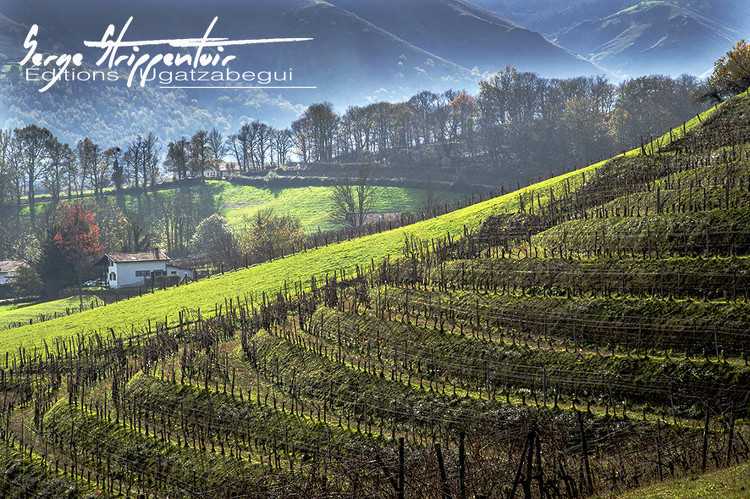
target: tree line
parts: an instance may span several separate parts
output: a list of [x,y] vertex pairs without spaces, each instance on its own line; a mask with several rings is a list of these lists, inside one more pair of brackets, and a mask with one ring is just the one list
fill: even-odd
[[[64,197],[83,197],[87,191],[99,198],[107,187],[149,189],[171,176],[176,179],[204,178],[231,159],[240,174],[284,164],[293,156],[303,164],[341,160],[372,161],[385,159],[404,168],[424,166],[429,159],[436,166],[470,166],[480,170],[511,170],[522,164],[543,172],[563,162],[576,165],[635,144],[640,133],[659,133],[695,115],[702,107],[694,98],[703,87],[697,78],[685,74],[677,79],[661,76],[640,77],[615,85],[603,77],[547,79],[509,67],[480,82],[477,95],[455,90],[438,93],[423,91],[400,103],[379,102],[363,106],[350,106],[339,116],[330,102],[312,104],[287,128],[279,130],[259,121],[248,122],[226,137],[217,128],[200,130],[166,143],[152,132],[139,134],[127,144],[99,145],[86,136],[74,145],[63,143],[49,130],[34,124],[0,133],[0,205],[16,204],[16,220],[26,199],[32,208],[40,189],[54,200]],[[35,210],[29,211],[33,222]]]
[[[576,164],[635,145],[640,134],[659,134],[692,117],[712,101],[719,101],[746,90],[750,82],[750,49],[743,39],[715,63],[713,74],[704,81],[687,74],[674,78],[658,75],[630,78],[617,85],[602,76],[561,79],[549,79],[508,67],[479,82],[479,91],[473,96],[468,91],[451,89],[441,93],[423,90],[402,103],[379,102],[347,108],[343,114],[337,114],[331,102],[313,103],[287,128],[279,130],[257,120],[245,124],[225,138],[217,128],[197,130],[191,137],[183,136],[167,143],[152,132],[139,134],[127,144],[97,144],[86,136],[73,146],[61,142],[50,130],[36,125],[0,131],[0,207],[16,201],[17,217],[24,196],[33,208],[38,188],[47,192],[53,198],[80,196],[89,189],[98,197],[106,187],[152,188],[169,173],[175,178],[205,177],[207,172],[217,169],[224,160],[232,157],[241,173],[286,163],[293,155],[303,164],[344,159],[397,161],[401,167],[432,165],[467,165],[480,170],[511,170],[522,166],[545,172],[561,163]],[[33,226],[35,211],[30,211]]]
[[[532,73],[519,72],[509,67],[479,83],[479,91],[475,96],[463,91],[449,90],[443,93],[424,91],[401,103],[380,102],[364,106],[350,106],[334,126],[324,127],[329,135],[324,141],[311,132],[303,137],[295,136],[299,151],[308,151],[307,157],[300,155],[303,160],[330,160],[336,157],[386,161],[395,165],[436,166],[504,174],[511,179],[522,173],[536,176],[562,164],[579,165],[633,146],[643,134],[660,134],[679,123],[692,118],[706,106],[695,99],[701,88],[701,81],[686,74],[675,79],[663,76],[649,76],[632,79],[616,85],[601,76],[564,79],[546,79]],[[331,141],[335,146],[332,154],[321,154],[326,148],[322,144]],[[300,119],[304,123],[310,119],[307,115]],[[302,139],[307,139],[307,147],[302,147]],[[309,130],[321,128],[308,125]]]

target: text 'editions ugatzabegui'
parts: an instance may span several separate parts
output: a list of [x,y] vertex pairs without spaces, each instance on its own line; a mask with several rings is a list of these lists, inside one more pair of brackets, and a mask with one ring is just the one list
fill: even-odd
[[[117,34],[115,25],[109,24],[100,41],[82,41],[86,47],[100,49],[104,52],[95,63],[96,67],[105,67],[112,71],[123,67],[129,70],[127,85],[131,86],[136,78],[142,87],[150,80],[149,75],[158,64],[170,68],[189,68],[194,75],[199,68],[225,68],[229,62],[235,60],[236,56],[226,53],[226,47],[245,45],[302,42],[311,41],[313,38],[274,38],[231,40],[227,38],[210,37],[211,32],[219,18],[215,16],[201,38],[160,39],[131,41],[123,39],[133,19],[132,15]],[[39,91],[44,92],[63,79],[70,79],[69,69],[82,66],[84,62],[82,53],[47,55],[37,51],[38,47],[37,36],[40,27],[36,23],[30,28],[23,45],[27,53],[19,65],[26,66],[29,62],[35,70],[47,69],[50,75],[43,79],[46,83]],[[270,82],[271,78],[259,77],[256,73],[244,71],[241,75],[256,78],[259,83]],[[187,53],[172,50],[153,52],[149,50],[165,46],[177,49],[194,49]],[[205,48],[215,48],[215,53],[204,52]]]

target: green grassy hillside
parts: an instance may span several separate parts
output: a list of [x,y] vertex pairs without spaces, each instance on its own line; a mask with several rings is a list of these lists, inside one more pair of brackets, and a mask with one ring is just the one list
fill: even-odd
[[[187,189],[194,194],[199,192],[211,199],[217,211],[227,218],[230,225],[235,229],[242,228],[248,219],[261,209],[272,209],[279,214],[291,213],[298,217],[306,233],[339,229],[341,225],[332,221],[329,214],[331,187],[310,187],[279,189],[264,189],[247,186],[238,186],[222,181],[208,181],[205,186],[191,187]],[[425,190],[390,187],[375,187],[375,195],[374,212],[417,212],[421,209],[425,195]],[[4,329],[7,325],[19,322],[37,321],[40,315],[49,316],[77,305],[69,299],[52,301],[30,306],[0,306],[0,329]],[[443,192],[435,192],[435,197],[438,202],[448,202],[461,198],[458,194]],[[133,196],[126,196],[126,203],[132,209],[136,209],[137,201]],[[178,189],[166,189],[158,191],[160,195],[174,195]],[[44,203],[40,203],[38,209],[40,213],[44,210]]]
[[[217,210],[226,218],[232,227],[239,228],[260,209],[272,208],[276,212],[282,214],[291,213],[298,217],[306,233],[338,229],[342,227],[329,218],[331,187],[308,187],[273,189],[234,185],[223,181],[207,181],[206,188],[215,201]],[[415,212],[422,208],[425,192],[421,189],[409,189],[393,187],[375,187],[373,212]],[[459,195],[437,191],[436,198],[442,202],[457,199]],[[174,190],[159,191],[165,194],[174,193]]]
[[[552,195],[559,199],[567,190],[574,192],[606,162],[603,162],[523,188],[519,191],[499,197],[429,220],[404,228],[328,246],[225,275],[213,277],[192,285],[153,294],[108,306],[104,309],[88,311],[78,315],[14,330],[12,334],[0,334],[0,352],[14,350],[19,345],[32,346],[50,338],[101,329],[130,330],[166,318],[173,321],[180,310],[210,310],[225,298],[274,292],[285,283],[308,282],[312,274],[324,275],[335,270],[379,263],[385,256],[402,254],[403,242],[407,236],[425,240],[459,237],[466,231],[476,230],[485,219],[495,214],[507,214],[517,212],[524,200],[546,203]],[[223,182],[208,183],[235,224],[261,206],[273,206],[276,201],[262,205],[252,205],[252,199],[277,199],[268,191],[247,187],[235,187]],[[285,195],[297,200],[305,199],[308,188],[292,189]],[[711,114],[712,110],[686,124],[686,130],[690,130]],[[656,140],[655,144],[647,147],[657,147],[669,140],[667,135]],[[627,157],[637,157],[642,153],[639,149],[627,153]],[[673,134],[678,137],[683,130],[677,129]],[[398,189],[390,190],[395,197]],[[307,211],[309,217],[318,216]]]
[[[247,294],[273,293],[286,283],[291,285],[300,280],[307,283],[313,274],[321,275],[343,268],[353,268],[357,265],[369,266],[373,260],[380,261],[387,256],[402,254],[404,238],[408,236],[426,240],[460,236],[464,229],[474,230],[491,214],[512,212],[518,208],[518,194],[514,193],[480,203],[439,217],[414,224],[407,227],[324,247],[219,276],[215,276],[187,286],[147,295],[54,321],[16,329],[11,333],[0,334],[0,351],[14,350],[20,343],[30,346],[55,337],[106,328],[126,330],[169,317],[174,321],[178,312],[184,309],[209,311],[226,297],[243,297]],[[581,172],[574,172],[545,182],[541,185],[560,189],[569,178],[575,184]],[[594,165],[587,170],[593,170],[598,165]],[[529,188],[520,191],[528,192]]]
[[644,488],[619,496],[625,499],[702,499],[706,498],[743,499],[750,497],[750,466],[745,464],[735,467],[718,471],[701,476],[695,476],[678,480],[671,480],[664,483]]
[[[4,329],[17,322],[27,322],[31,319],[32,321],[37,322],[40,316],[44,316],[44,320],[55,314],[60,315],[65,315],[69,312],[73,314],[73,310],[79,310],[81,304],[78,296],[47,302],[35,304],[10,304],[0,305],[0,329]],[[86,308],[92,308],[92,298],[96,304],[102,303],[94,298],[87,296],[84,300]]]
[[[291,213],[298,217],[306,233],[339,229],[343,226],[331,220],[330,213],[331,209],[330,204],[331,187],[262,188],[249,186],[236,185],[226,181],[209,180],[203,185],[198,185],[182,188],[187,193],[200,199],[225,217],[233,228],[241,228],[247,219],[261,209],[271,208],[278,213],[283,214]],[[421,189],[376,186],[372,212],[417,212],[423,207],[426,191]],[[434,195],[435,202],[441,203],[463,198],[463,195],[435,190]],[[125,195],[126,206],[130,209],[135,209],[139,206],[136,196]],[[181,190],[175,187],[156,190],[160,195],[171,196],[177,195]],[[36,206],[36,211],[39,216],[43,215],[47,202],[41,199]],[[22,210],[22,221],[28,222],[29,208],[26,204]],[[104,199],[114,201],[115,197],[113,191],[106,191]],[[141,195],[143,204],[146,198],[154,195],[151,192]],[[93,199],[88,195],[85,199],[89,201]]]

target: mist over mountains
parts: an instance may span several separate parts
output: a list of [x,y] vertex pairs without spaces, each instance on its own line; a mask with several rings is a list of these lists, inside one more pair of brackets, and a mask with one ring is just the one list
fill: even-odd
[[663,2],[643,3],[600,19],[589,20],[560,32],[555,38],[558,43],[580,52],[595,62],[607,67],[616,67],[621,73],[631,75],[656,73],[671,74],[687,73],[700,75],[711,67],[710,63],[743,37],[739,31],[691,9]]
[[[441,92],[450,88],[475,92],[478,80],[509,65],[549,77],[601,74],[604,70],[527,29],[463,0],[430,0],[371,2],[344,0],[331,1],[297,0],[230,2],[165,1],[97,2],[74,0],[63,4],[49,0],[37,0],[3,6],[0,12],[9,28],[0,39],[0,51],[5,65],[17,62],[24,55],[23,40],[31,24],[40,25],[39,50],[52,53],[82,51],[87,61],[97,60],[102,50],[83,48],[82,40],[99,40],[110,23],[119,30],[130,16],[134,17],[125,39],[181,38],[202,36],[215,15],[219,19],[210,35],[235,39],[285,37],[311,37],[313,42],[232,47],[237,70],[293,71],[293,85],[318,87],[304,90],[223,90],[159,89],[156,85],[122,90],[122,80],[113,84],[58,84],[44,96],[37,96],[26,81],[15,81],[10,92],[4,92],[3,110],[12,123],[42,118],[51,126],[65,127],[72,137],[88,134],[97,122],[89,115],[85,126],[68,117],[63,123],[43,111],[66,106],[76,107],[85,115],[88,108],[98,109],[97,117],[113,128],[119,124],[111,114],[126,105],[127,95],[173,102],[172,108],[183,117],[173,117],[169,123],[160,122],[158,117],[138,116],[127,123],[166,132],[194,125],[234,127],[244,120],[256,118],[284,127],[308,104],[326,99],[340,108],[371,101],[406,99],[423,89]],[[113,95],[121,99],[114,109],[109,109]]]
[[682,73],[700,75],[711,69],[715,60],[726,52],[735,43],[750,34],[750,4],[741,0],[662,0],[638,2],[631,0],[585,0],[574,2],[561,2],[546,0],[476,0],[475,2],[542,34],[562,46],[585,57],[589,60],[623,76],[630,77],[655,73],[676,76]]
[[[750,10],[738,0],[654,2],[639,4],[622,0],[563,2],[548,0],[389,0],[330,0],[220,1],[209,4],[192,0],[112,2],[34,0],[8,3],[0,7],[0,62],[1,66],[0,123],[9,128],[33,121],[53,129],[69,142],[87,135],[99,141],[126,140],[134,134],[152,130],[164,139],[215,126],[225,132],[236,129],[241,122],[256,119],[285,128],[310,103],[330,100],[341,112],[349,105],[404,100],[422,90],[441,92],[451,88],[476,93],[478,81],[508,66],[550,77],[604,74],[612,79],[649,73],[702,73],[740,37],[743,27],[721,20]],[[123,81],[90,83],[60,82],[43,95],[36,91],[39,86],[13,74],[12,66],[24,56],[23,41],[31,24],[39,24],[39,51],[52,54],[82,52],[89,64],[101,55],[101,49],[84,48],[82,40],[100,40],[107,26],[113,23],[118,31],[133,16],[126,40],[202,37],[214,16],[219,17],[211,36],[235,39],[287,37],[310,37],[311,42],[234,46],[227,50],[237,57],[231,68],[240,71],[292,72],[293,76],[277,85],[315,87],[303,89],[184,89],[153,81],[144,88],[126,88]]]

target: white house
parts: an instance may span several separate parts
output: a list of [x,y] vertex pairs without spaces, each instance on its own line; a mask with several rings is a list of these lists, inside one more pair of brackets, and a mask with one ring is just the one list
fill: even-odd
[[234,162],[227,162],[222,160],[216,165],[209,169],[205,170],[204,174],[206,178],[220,178],[224,179],[232,175],[237,174],[241,172],[240,168],[238,164]]
[[135,253],[113,253],[105,254],[96,264],[100,266],[107,266],[107,272],[106,281],[110,288],[117,289],[127,287],[143,286],[150,282],[157,277],[163,275],[178,275],[182,280],[186,277],[193,278],[193,272],[170,264],[170,258],[156,248],[151,251]]
[[14,280],[17,274],[17,269],[21,266],[28,265],[25,261],[6,260],[2,260],[0,263],[0,284],[3,284],[11,282]]

